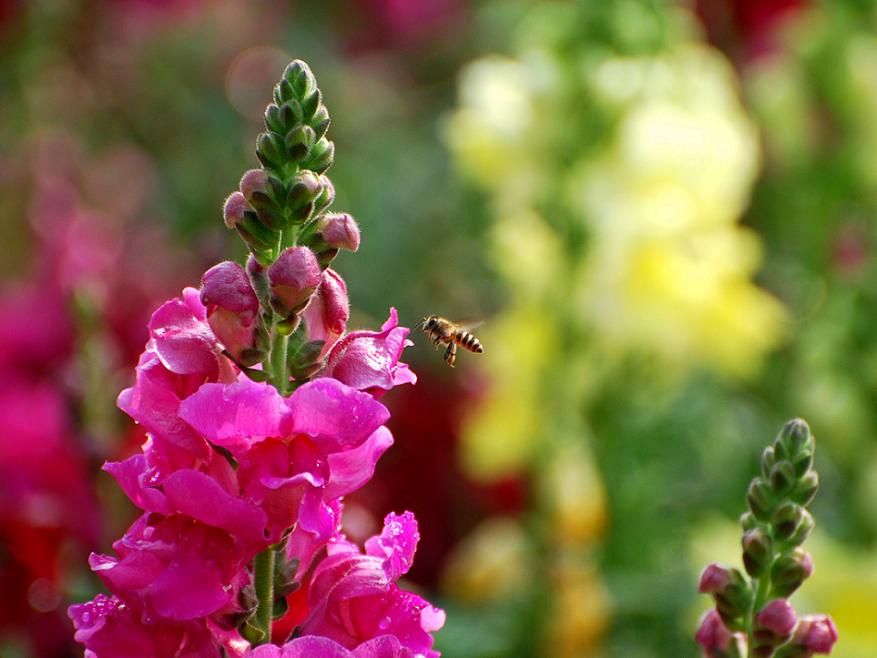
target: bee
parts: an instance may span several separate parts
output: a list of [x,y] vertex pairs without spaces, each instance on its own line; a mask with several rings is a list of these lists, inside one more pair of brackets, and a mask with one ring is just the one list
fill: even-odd
[[471,352],[480,353],[484,351],[482,344],[468,329],[474,325],[458,324],[436,315],[431,315],[424,318],[418,323],[418,327],[428,334],[435,344],[436,348],[440,345],[447,345],[443,358],[451,368],[455,366],[457,350],[457,345]]

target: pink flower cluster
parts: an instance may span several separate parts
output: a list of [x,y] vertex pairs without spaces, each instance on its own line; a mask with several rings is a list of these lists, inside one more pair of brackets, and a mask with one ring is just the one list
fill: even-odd
[[[776,647],[783,646],[783,656],[793,656],[797,658],[809,658],[817,654],[829,654],[838,638],[837,630],[831,616],[823,614],[798,616],[794,608],[786,598],[776,598],[769,601],[756,611],[753,627],[753,638],[762,645],[762,651],[752,655],[772,656]],[[727,658],[746,655],[747,639],[745,632],[729,630],[717,608],[713,608],[703,615],[694,639],[701,645],[706,658]],[[716,595],[723,605],[734,599],[734,574],[728,569],[714,563],[707,566],[701,574],[699,592]],[[812,559],[807,554],[802,561],[808,577],[813,571]]]
[[[104,466],[143,514],[113,546],[115,555],[91,555],[90,566],[113,594],[69,608],[78,641],[86,645],[86,657],[158,656],[199,657],[235,656],[434,657],[432,632],[442,627],[445,613],[395,583],[411,566],[419,535],[413,514],[387,515],[383,533],[367,541],[363,552],[341,533],[342,498],[370,481],[378,459],[394,441],[385,424],[390,414],[377,397],[397,384],[415,382],[415,376],[400,359],[409,329],[399,326],[394,308],[381,331],[345,332],[348,315],[346,289],[340,275],[328,269],[320,276],[303,316],[310,340],[323,340],[324,368],[284,398],[272,385],[250,379],[239,364],[246,351],[258,349],[254,318],[259,303],[244,269],[228,261],[207,272],[201,292],[190,288],[155,311],[149,323],[150,338],[137,366],[136,383],[119,396],[118,405],[149,433],[141,454]],[[294,639],[282,646],[251,647],[239,631],[254,607],[252,560],[269,546],[285,553],[288,563],[298,566],[288,585],[305,591],[307,607]]]

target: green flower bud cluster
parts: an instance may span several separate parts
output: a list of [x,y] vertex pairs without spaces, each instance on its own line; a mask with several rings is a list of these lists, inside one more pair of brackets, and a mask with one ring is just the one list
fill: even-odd
[[[763,452],[759,475],[752,480],[747,493],[748,511],[741,516],[743,561],[748,578],[740,571],[714,564],[707,567],[701,578],[700,592],[711,594],[715,601],[715,610],[725,628],[721,631],[741,641],[751,658],[769,658],[791,655],[784,650],[796,642],[791,640],[797,622],[794,611],[787,600],[813,572],[813,561],[802,545],[814,527],[814,519],[806,507],[813,499],[818,489],[818,475],[813,469],[815,442],[806,421],[796,419],[786,423],[777,437]],[[702,638],[717,637],[703,630],[711,627],[704,625],[700,633]]]
[[761,472],[750,484],[747,497],[749,510],[740,518],[743,529],[743,559],[746,570],[752,578],[765,578],[769,585],[767,593],[771,598],[786,598],[799,588],[813,567],[808,555],[800,547],[814,528],[814,519],[806,507],[813,499],[818,489],[818,474],[812,469],[815,444],[810,429],[803,420],[795,419],[787,423],[773,443],[762,453]]
[[[323,364],[323,340],[311,340],[302,315],[316,294],[333,300],[332,309],[347,312],[339,306],[337,277],[328,268],[340,249],[357,251],[361,237],[355,219],[346,213],[328,212],[335,196],[334,187],[326,172],[334,161],[334,144],[325,137],[331,121],[315,79],[307,64],[296,59],[286,67],[265,113],[265,131],[257,137],[256,155],[262,167],[245,172],[238,188],[226,201],[223,209],[225,225],[236,230],[251,252],[245,271],[230,262],[216,279],[215,297],[229,309],[212,324],[224,329],[226,352],[252,379],[272,381],[282,393],[312,376]],[[252,314],[252,298],[259,302],[254,325]],[[236,291],[246,303],[230,294]]]
[[285,248],[299,244],[320,248],[317,223],[334,200],[334,187],[325,173],[333,163],[334,145],[326,136],[330,119],[315,79],[306,63],[296,60],[289,64],[274,89],[274,98],[265,111],[265,131],[257,137],[256,155],[263,169],[248,171],[242,179],[240,192],[232,195],[226,205],[226,224],[235,228],[257,260],[266,267],[274,262]]

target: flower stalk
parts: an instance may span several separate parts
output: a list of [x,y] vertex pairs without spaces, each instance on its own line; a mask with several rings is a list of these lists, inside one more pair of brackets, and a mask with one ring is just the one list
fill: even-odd
[[[335,150],[324,134],[330,122],[311,72],[298,60],[287,67],[266,112],[266,131],[259,136],[256,152],[262,168],[247,171],[224,207],[224,222],[244,239],[251,252],[245,268],[233,261],[221,262],[203,274],[201,291],[188,288],[153,312],[149,325],[150,339],[138,365],[135,385],[120,394],[117,404],[149,433],[141,454],[104,465],[143,514],[113,547],[117,555],[91,555],[91,566],[113,593],[69,608],[77,639],[91,656],[136,655],[271,658],[282,655],[351,656],[386,651],[437,658],[432,635],[444,623],[444,613],[395,583],[411,565],[420,533],[411,513],[387,515],[384,533],[367,541],[364,552],[341,533],[342,500],[371,479],[378,460],[394,441],[385,424],[390,412],[376,399],[394,386],[417,381],[401,358],[409,330],[399,326],[394,308],[381,330],[348,332],[349,306],[344,280],[328,267],[340,247],[355,251],[359,243],[358,226],[348,214],[326,215],[335,191],[326,174]],[[297,598],[297,615],[289,615],[288,595],[300,587],[308,596]],[[271,642],[273,624],[288,640],[282,648]],[[365,611],[384,610],[370,625]],[[343,610],[360,610],[353,625]]]
[[702,573],[699,590],[714,597],[715,608],[704,616],[696,637],[708,658],[779,658],[808,657],[818,653],[828,653],[836,638],[836,631],[830,617],[823,615],[798,618],[788,599],[812,573],[813,562],[802,546],[815,525],[807,508],[818,490],[818,475],[813,468],[815,441],[804,420],[796,419],[785,424],[775,441],[763,451],[759,475],[750,484],[747,497],[748,509],[741,517],[743,562],[748,579],[737,569],[711,564]]

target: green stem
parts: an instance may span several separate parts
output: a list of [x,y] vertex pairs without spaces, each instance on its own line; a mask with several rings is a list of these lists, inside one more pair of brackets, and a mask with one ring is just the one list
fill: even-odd
[[281,333],[275,325],[273,331],[274,335],[270,357],[270,366],[271,382],[282,396],[288,392],[289,377],[287,367],[287,358],[288,336]]
[[253,625],[262,633],[262,638],[256,643],[261,644],[271,643],[271,626],[273,619],[274,595],[274,570],[275,554],[273,548],[269,547],[256,555],[254,559],[254,583],[258,606],[255,613]]
[[755,593],[752,606],[747,623],[747,654],[748,658],[754,658],[754,646],[755,640],[754,633],[755,619],[758,612],[764,605],[766,601],[770,584],[770,577],[767,572],[759,578],[753,579],[756,583]]

